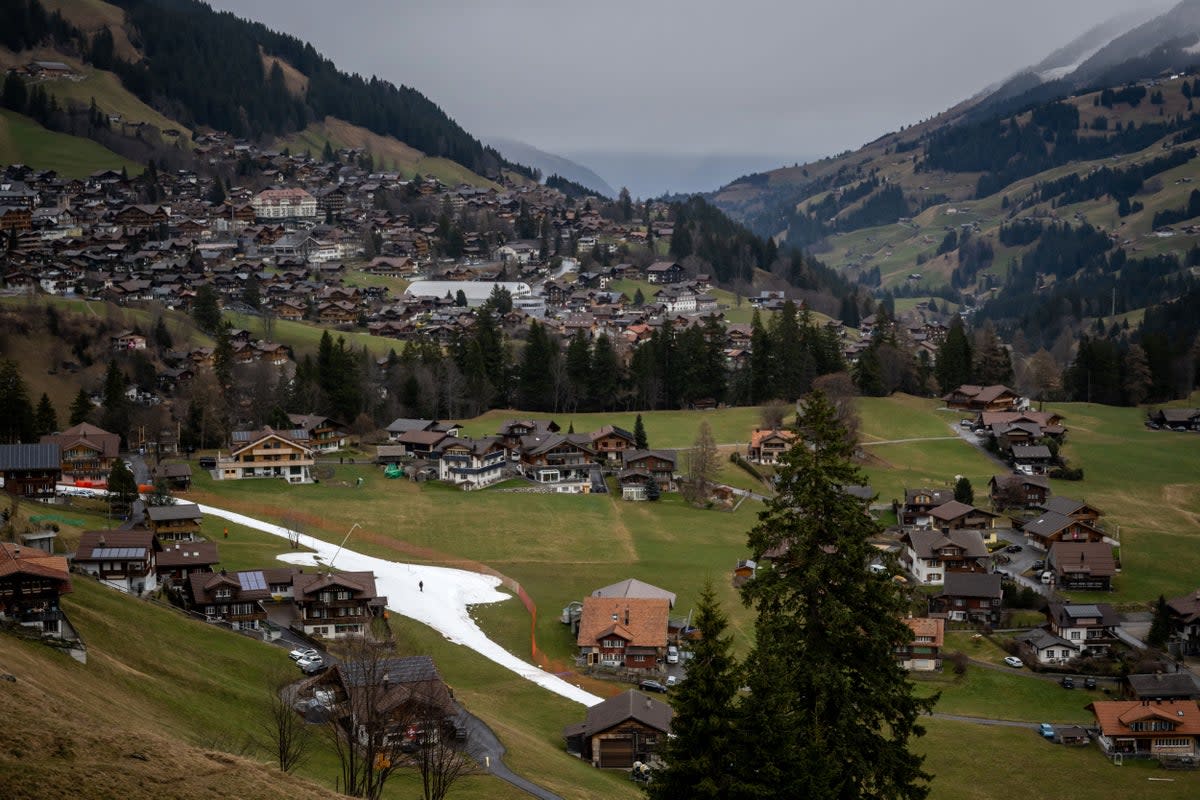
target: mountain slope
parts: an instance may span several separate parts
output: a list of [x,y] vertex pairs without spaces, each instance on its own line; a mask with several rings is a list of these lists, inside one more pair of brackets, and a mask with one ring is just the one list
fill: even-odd
[[63,177],[82,178],[102,169],[127,170],[132,174],[139,173],[140,166],[90,140],[47,130],[26,116],[0,109],[0,164],[24,164],[58,171]]
[[609,198],[616,198],[617,192],[602,177],[586,166],[561,156],[546,152],[526,143],[501,137],[488,137],[487,142],[507,158],[541,171],[543,179],[556,174]]

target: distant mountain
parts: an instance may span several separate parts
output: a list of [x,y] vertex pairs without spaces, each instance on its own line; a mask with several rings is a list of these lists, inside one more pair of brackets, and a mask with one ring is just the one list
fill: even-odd
[[967,115],[975,119],[999,111],[1006,112],[1027,105],[1096,86],[1110,86],[1167,72],[1182,71],[1200,62],[1200,0],[1185,0],[1165,11],[1153,5],[1123,14],[1093,28],[1038,63],[1020,72],[1000,85],[985,92]]
[[658,152],[626,152],[589,150],[564,153],[567,158],[590,165],[614,185],[627,187],[633,196],[641,198],[657,197],[668,194],[687,194],[708,192],[740,176],[776,167],[785,160],[781,157],[759,154],[723,154],[693,155]]
[[570,159],[547,152],[521,141],[500,137],[487,137],[486,142],[509,160],[540,170],[544,179],[555,174],[588,188],[606,197],[615,198],[618,193],[602,177],[586,166]]

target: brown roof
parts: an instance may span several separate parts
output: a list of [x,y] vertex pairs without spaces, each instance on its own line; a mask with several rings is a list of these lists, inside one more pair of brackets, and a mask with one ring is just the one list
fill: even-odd
[[670,605],[666,598],[599,597],[589,596],[584,598],[577,643],[582,646],[592,646],[607,632],[617,632],[633,646],[665,647],[667,643],[667,630]]
[[300,600],[332,586],[338,586],[352,590],[355,600],[376,598],[375,577],[372,571],[348,572],[298,574],[293,578],[294,596]]
[[588,708],[584,722],[571,725],[564,728],[564,737],[583,735],[590,737],[610,729],[632,718],[664,733],[669,732],[673,712],[672,707],[636,690],[630,690]]
[[56,434],[52,434],[41,437],[40,442],[44,444],[57,444],[63,452],[80,443],[85,443],[96,449],[103,458],[114,458],[119,454],[120,436],[87,423],[81,423]]
[[951,530],[947,534],[934,530],[913,530],[905,533],[903,538],[909,542],[917,557],[922,558],[934,558],[942,548],[951,546],[961,548],[966,558],[982,558],[987,556],[988,552],[980,531],[961,529]]
[[1049,550],[1048,560],[1060,574],[1086,574],[1099,577],[1114,576],[1116,572],[1111,546],[1103,542],[1071,542],[1063,541],[1053,543]]
[[60,589],[60,593],[70,592],[69,566],[65,557],[52,555],[36,548],[7,543],[0,543],[0,577],[21,573],[66,582],[66,589]]
[[1183,596],[1173,598],[1167,601],[1168,606],[1174,614],[1182,618],[1185,622],[1189,622],[1200,617],[1200,589]]
[[[1200,708],[1195,701],[1170,701],[1150,702],[1135,700],[1131,701],[1096,701],[1086,707],[1096,716],[1097,725],[1104,736],[1144,736],[1150,738],[1158,738],[1170,733],[1177,735],[1200,736]],[[1174,725],[1173,731],[1133,731],[1131,724],[1145,720],[1164,720]]]
[[956,500],[952,500],[935,507],[930,511],[930,515],[937,519],[945,521],[951,521],[962,517],[972,513],[980,514],[991,517],[994,517],[998,515],[974,507]]
[[232,590],[231,600],[242,602],[267,599],[271,596],[268,582],[263,570],[249,570],[238,572],[227,572],[223,570],[215,573],[199,572],[191,573],[188,577],[193,600],[197,605],[215,602],[215,592],[223,586]]
[[944,636],[945,620],[941,618],[907,618],[902,621],[913,631],[914,637],[928,637],[932,639],[932,644],[939,647],[944,644]]
[[405,432],[396,439],[398,443],[413,445],[423,445],[431,447],[435,446],[448,436],[446,433],[437,431],[410,430]]
[[789,430],[767,429],[755,429],[752,434],[749,445],[752,448],[759,448],[764,440],[774,438],[778,438],[786,442],[792,441],[796,436],[795,432]]
[[147,530],[94,530],[83,532],[75,553],[75,561],[109,560],[124,559],[124,556],[97,556],[96,551],[116,549],[129,549],[146,548],[161,550],[159,543],[152,532]]
[[209,566],[219,563],[217,543],[206,541],[194,541],[177,543],[164,549],[156,558],[157,565],[160,569],[190,566]]

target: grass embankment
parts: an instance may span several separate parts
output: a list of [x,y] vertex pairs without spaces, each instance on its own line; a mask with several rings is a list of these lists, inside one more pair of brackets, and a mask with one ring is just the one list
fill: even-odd
[[91,140],[48,130],[26,116],[7,110],[0,110],[0,163],[10,164],[21,163],[40,169],[52,169],[69,178],[83,178],[97,171],[107,169],[119,170],[126,169],[130,175],[140,174],[142,166],[124,158]]

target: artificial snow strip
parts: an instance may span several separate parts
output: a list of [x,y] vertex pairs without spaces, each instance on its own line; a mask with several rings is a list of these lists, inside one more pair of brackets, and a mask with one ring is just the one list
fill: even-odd
[[297,565],[332,567],[346,571],[369,571],[374,572],[379,593],[386,594],[388,610],[428,625],[452,642],[469,648],[501,666],[546,689],[570,700],[589,706],[601,703],[601,698],[518,658],[487,637],[470,617],[469,606],[513,599],[497,589],[501,582],[499,578],[465,570],[396,562],[361,554],[286,528],[213,506],[198,505],[203,513],[295,542],[315,552],[288,552],[278,556],[278,560]]

